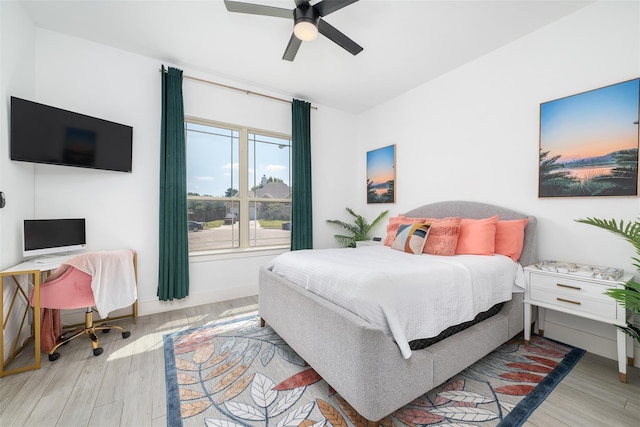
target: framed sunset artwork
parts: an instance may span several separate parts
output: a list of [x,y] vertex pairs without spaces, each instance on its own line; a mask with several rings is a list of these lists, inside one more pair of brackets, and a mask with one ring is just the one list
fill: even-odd
[[539,197],[620,196],[638,196],[638,170],[640,79],[635,79],[544,103],[540,105],[539,191]]
[[395,182],[396,178],[395,167],[395,144],[385,147],[367,152],[367,203],[395,203]]

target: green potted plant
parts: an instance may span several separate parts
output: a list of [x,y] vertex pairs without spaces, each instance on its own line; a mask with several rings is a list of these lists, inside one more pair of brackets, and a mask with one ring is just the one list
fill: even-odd
[[383,211],[371,224],[362,216],[356,213],[347,206],[346,211],[355,218],[353,223],[349,223],[338,220],[327,220],[328,223],[337,225],[351,234],[349,235],[343,235],[337,234],[333,236],[345,247],[356,247],[356,241],[370,240],[369,231],[377,225],[382,218],[388,213],[388,210]]
[[[614,219],[608,220],[593,218],[577,219],[578,222],[595,226],[604,229],[621,237],[633,245],[636,251],[637,256],[632,258],[634,267],[640,272],[640,223],[638,220],[626,223],[622,219],[619,222]],[[608,289],[605,293],[616,300],[620,304],[628,310],[632,311],[636,318],[640,313],[640,283],[631,280],[625,284],[625,289],[615,288]],[[640,326],[627,322],[627,327],[618,327],[640,343]]]

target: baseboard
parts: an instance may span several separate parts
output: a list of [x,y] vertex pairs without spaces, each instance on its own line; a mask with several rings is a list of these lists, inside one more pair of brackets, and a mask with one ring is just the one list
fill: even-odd
[[157,301],[138,302],[138,315],[141,316],[165,312],[207,304],[251,296],[258,295],[258,286],[250,286],[238,287],[201,293],[181,299],[177,299],[172,301]]

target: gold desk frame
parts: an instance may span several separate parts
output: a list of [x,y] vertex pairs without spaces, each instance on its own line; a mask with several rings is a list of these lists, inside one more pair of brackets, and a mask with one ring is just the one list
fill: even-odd
[[[58,267],[47,270],[33,269],[27,268],[21,270],[19,265],[0,272],[0,285],[4,294],[4,277],[11,277],[16,285],[16,289],[10,299],[9,308],[5,316],[4,307],[4,295],[0,300],[1,329],[0,338],[0,378],[10,375],[41,368],[41,343],[40,339],[41,331],[40,286],[50,271]],[[7,323],[15,307],[15,303],[20,294],[25,300],[26,306],[21,319],[19,333],[11,344],[11,352],[5,361],[4,352],[4,336]],[[28,286],[31,282],[27,281],[27,290],[23,289],[16,277],[21,275],[33,276],[34,295],[33,320],[31,331],[31,336],[27,337],[23,343],[19,345],[24,324],[30,308]],[[20,355],[32,340],[34,344],[34,363],[30,365],[11,369],[5,369],[14,359]],[[133,318],[134,323],[137,323],[138,311],[138,299],[132,305],[132,314],[113,317],[108,317],[99,321],[110,321],[128,318]],[[137,286],[137,252],[133,251],[134,272]]]

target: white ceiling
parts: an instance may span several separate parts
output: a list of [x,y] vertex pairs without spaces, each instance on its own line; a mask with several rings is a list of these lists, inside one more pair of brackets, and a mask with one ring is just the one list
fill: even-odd
[[[555,21],[587,5],[593,1],[552,0],[362,0],[327,16],[325,20],[365,48],[355,57],[321,35],[313,42],[303,42],[293,63],[281,59],[292,31],[293,20],[228,12],[222,0],[127,1],[109,0],[62,1],[54,0],[21,0],[37,26],[155,58],[168,64],[206,72],[273,92],[354,113],[361,112],[432,79]],[[246,2],[293,9],[295,0],[242,0]]]

